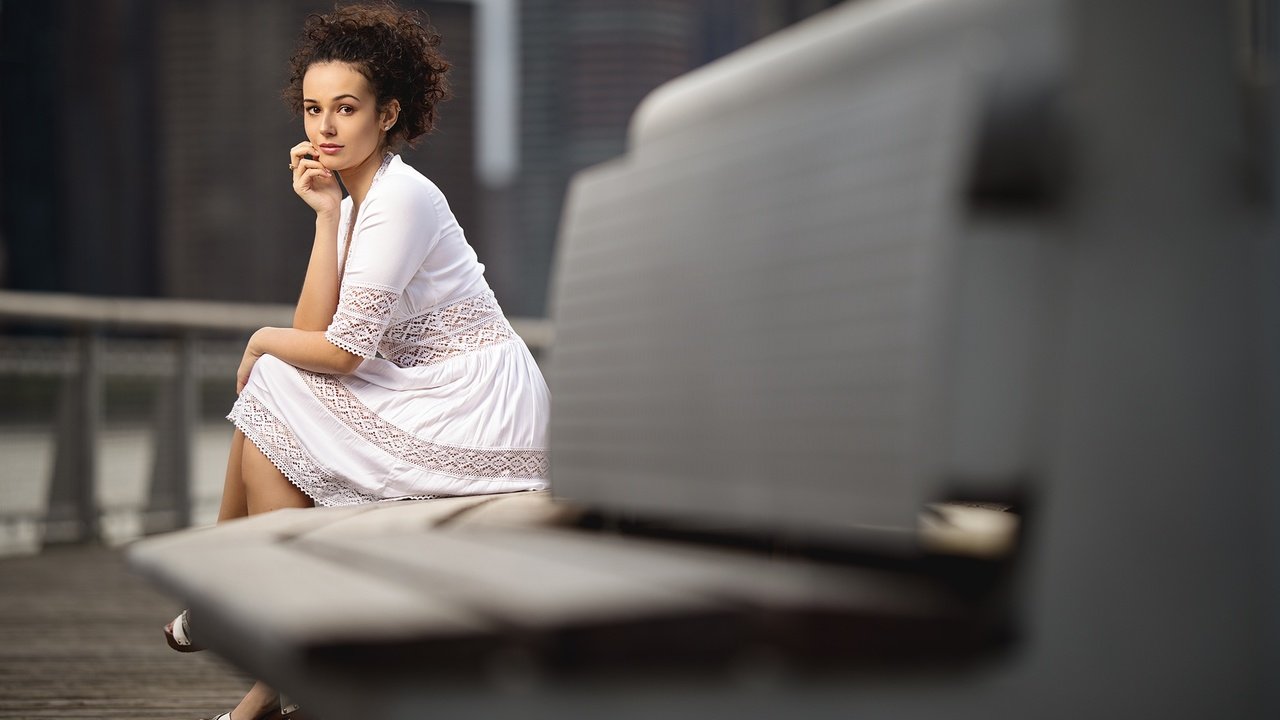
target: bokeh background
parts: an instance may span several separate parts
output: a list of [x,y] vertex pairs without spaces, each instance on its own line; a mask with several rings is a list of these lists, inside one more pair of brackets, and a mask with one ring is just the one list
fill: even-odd
[[[314,235],[310,210],[292,193],[286,151],[304,137],[301,118],[282,102],[288,61],[307,14],[334,8],[329,0],[0,0],[0,93],[12,103],[0,116],[0,294],[44,306],[49,292],[79,298],[79,312],[105,306],[101,298],[220,301],[278,310],[297,300]],[[832,0],[402,0],[400,6],[423,11],[442,35],[455,97],[442,107],[439,128],[403,155],[444,190],[509,318],[544,318],[565,186],[576,171],[623,154],[631,114],[648,92],[666,81],[840,3]],[[210,522],[216,513],[230,433],[223,417],[235,399],[233,376],[249,330],[189,333],[190,323],[215,311],[203,305],[186,316],[186,330],[66,320],[47,322],[24,312],[0,313],[0,555],[35,551],[51,538],[46,520],[73,495],[92,505],[104,540],[125,541],[145,532],[145,518],[160,486],[190,486],[191,523]],[[175,425],[173,398],[186,378],[194,384],[185,422]],[[87,374],[82,353],[90,340],[101,354],[101,370]],[[178,372],[183,341],[192,362],[188,372]],[[536,355],[546,348],[525,333]]]
[[[307,208],[293,196],[285,169],[288,148],[303,138],[301,122],[280,100],[289,55],[306,14],[332,8],[334,3],[309,0],[0,0],[0,86],[11,105],[0,117],[0,288],[121,296],[292,303],[303,278],[312,235]],[[508,314],[543,316],[563,192],[571,173],[622,153],[629,117],[645,94],[661,83],[832,5],[837,0],[562,0],[405,2],[400,5],[424,10],[442,35],[457,97],[444,106],[439,130],[404,156],[444,189]],[[508,57],[500,84],[508,90],[496,125],[514,128],[513,137],[496,138],[479,129],[482,86],[476,55],[483,41],[487,57]],[[482,40],[483,12],[506,14],[515,31]],[[507,154],[505,173],[480,172],[480,158]]]

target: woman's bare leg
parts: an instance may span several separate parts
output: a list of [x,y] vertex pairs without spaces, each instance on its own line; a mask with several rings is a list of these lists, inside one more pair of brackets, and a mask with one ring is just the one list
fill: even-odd
[[[285,507],[303,508],[312,506],[313,502],[283,475],[252,442],[246,442],[242,433],[238,429],[233,439],[232,460],[228,467],[227,486],[224,490],[223,511],[227,511],[230,503],[232,511],[242,506],[246,515],[253,515]],[[251,720],[260,716],[279,701],[276,691],[258,680],[232,711],[233,720]],[[230,465],[235,463],[237,445],[240,451],[238,467],[234,473]]]
[[244,442],[241,465],[241,475],[246,496],[248,514],[253,515],[282,508],[304,508],[313,506],[311,499],[289,481],[252,442]]
[[[237,427],[233,433],[224,482],[224,487],[217,522],[221,523],[228,520],[244,517],[248,515],[245,487],[241,472],[241,468],[245,438],[241,430]],[[166,632],[172,634],[175,620],[165,626]]]
[[252,720],[262,715],[270,708],[279,702],[277,692],[259,680],[249,691],[240,702],[232,711],[232,720]]
[[218,518],[219,523],[229,520],[247,516],[248,512],[245,487],[241,472],[241,468],[245,442],[245,437],[239,428],[234,429],[224,483],[224,488]]

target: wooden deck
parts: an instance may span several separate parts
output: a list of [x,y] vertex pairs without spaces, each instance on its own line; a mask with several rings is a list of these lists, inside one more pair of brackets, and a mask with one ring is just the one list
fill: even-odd
[[211,653],[183,655],[172,651],[164,643],[160,627],[179,610],[174,601],[158,593],[126,568],[121,550],[94,546],[69,546],[48,550],[37,556],[0,559],[0,718],[194,719],[211,717],[232,707],[250,682]]

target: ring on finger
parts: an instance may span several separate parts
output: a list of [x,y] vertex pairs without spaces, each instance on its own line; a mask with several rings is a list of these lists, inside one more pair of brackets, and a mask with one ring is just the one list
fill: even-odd
[[292,170],[296,169],[296,165],[291,163],[291,164],[288,165],[289,169]]

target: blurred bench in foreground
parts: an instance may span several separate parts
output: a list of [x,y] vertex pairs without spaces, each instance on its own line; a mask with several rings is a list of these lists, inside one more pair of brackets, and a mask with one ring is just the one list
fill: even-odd
[[875,568],[797,558],[794,553],[681,542],[593,528],[590,515],[543,492],[283,511],[143,541],[129,553],[134,567],[191,605],[194,628],[211,648],[254,676],[262,677],[323,718],[393,718],[397,707],[434,708],[439,693],[468,692],[477,698],[550,682],[595,686],[613,677],[691,679],[731,685],[754,672],[781,673],[952,660],[990,651],[994,632],[985,593],[974,592],[1013,545],[1016,519],[998,511],[956,506],[935,509],[925,529],[935,548],[987,557],[966,559],[937,555],[935,573],[921,573],[921,566]]

